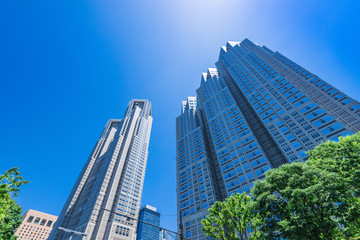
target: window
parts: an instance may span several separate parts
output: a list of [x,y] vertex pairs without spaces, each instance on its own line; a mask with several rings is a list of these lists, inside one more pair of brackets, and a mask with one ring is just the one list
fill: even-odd
[[314,122],[314,124],[317,128],[318,127],[323,124],[332,120],[333,118],[329,116],[325,116],[325,117],[319,120]]
[[286,136],[288,140],[291,140],[295,137],[291,134],[287,134]]
[[346,99],[342,101],[342,104],[345,105],[350,103],[353,101],[350,99]]
[[323,113],[325,111],[323,109],[319,109],[315,111],[308,115],[307,116],[308,120],[309,119],[315,118],[314,117],[319,115]]
[[247,177],[248,179],[252,179],[254,176],[252,172],[251,172],[247,174]]
[[322,130],[320,131],[325,135],[342,127],[339,123],[335,123],[335,124],[327,128],[325,128]]
[[337,100],[343,98],[345,96],[341,94],[339,94],[335,96],[335,100],[336,98]]
[[281,130],[283,132],[287,132],[288,130],[288,128],[286,127],[282,127]]
[[359,109],[360,107],[360,105],[358,104],[354,105],[351,107],[351,111],[352,109],[353,111]]
[[33,221],[34,217],[35,216],[30,216],[27,221],[27,222],[31,223]]
[[292,144],[295,149],[301,147],[300,143],[296,141],[293,143]]
[[38,224],[40,220],[40,219],[41,218],[37,217],[34,222],[34,224]]
[[203,193],[201,196],[202,199],[206,199],[206,193]]
[[243,166],[244,170],[246,170],[250,168],[249,164],[244,164]]
[[307,106],[301,109],[300,108],[300,112],[304,113],[305,112],[317,106],[316,105],[315,103],[312,103]]
[[240,182],[245,182],[246,180],[245,176],[242,176],[238,179],[240,179]]
[[42,219],[41,223],[39,224],[42,226],[44,226],[47,220],[46,219]]

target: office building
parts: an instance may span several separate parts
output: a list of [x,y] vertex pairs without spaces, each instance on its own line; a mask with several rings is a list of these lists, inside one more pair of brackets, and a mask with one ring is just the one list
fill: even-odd
[[160,226],[160,214],[155,207],[153,207],[149,205],[145,205],[145,206],[141,208],[139,215],[139,220],[137,231],[137,240],[158,240],[159,238],[159,228],[155,227],[154,226]]
[[19,227],[16,231],[15,236],[18,236],[17,240],[23,240],[27,239],[36,240],[43,240],[47,239],[50,233],[53,228],[53,226],[57,219],[57,216],[52,215],[30,209],[23,215],[23,221]]
[[256,179],[263,179],[266,171],[288,162],[306,161],[307,157],[305,152],[327,139],[335,140],[340,136],[354,133],[360,130],[360,103],[353,99],[281,54],[245,39],[241,42],[228,42],[226,46],[221,48],[220,55],[215,68],[208,69],[207,73],[202,74],[200,87],[197,91],[197,98],[192,98],[182,102],[182,114],[176,119],[177,149],[177,174],[178,220],[186,236],[193,240],[206,238],[201,232],[201,220],[214,201],[224,199],[234,193],[248,192]]
[[[170,235],[169,232],[165,231],[166,230],[161,230],[159,233],[159,240],[168,240],[170,239]],[[173,235],[173,239],[176,239],[176,235],[174,233]]]
[[[148,148],[152,123],[151,103],[147,100],[140,100],[136,99],[129,102],[124,118],[120,120],[109,120],[105,127],[90,156],[79,176],[61,212],[55,228],[51,234],[50,239],[59,240],[64,240],[69,238],[70,234],[62,231],[58,231],[56,227],[61,227],[87,233],[87,240],[109,239],[113,240],[136,239],[136,229],[137,225],[136,221],[130,220],[123,216],[129,216],[133,218],[138,218],[148,154]],[[86,239],[78,235],[74,235],[71,239]],[[115,211],[120,214],[114,214]]]

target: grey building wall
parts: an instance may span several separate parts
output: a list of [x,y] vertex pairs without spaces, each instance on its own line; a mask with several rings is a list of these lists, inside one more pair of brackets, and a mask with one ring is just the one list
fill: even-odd
[[73,236],[73,239],[109,239],[116,240],[129,239],[136,240],[136,224],[132,221],[128,221],[122,216],[102,210],[107,209],[112,211],[116,211],[121,214],[137,218],[140,206],[148,153],[148,148],[152,123],[151,105],[148,100],[136,100],[130,101],[127,110],[123,119],[119,120],[109,120],[72,190],[61,212],[58,220],[49,238],[59,240],[68,239],[70,235],[57,230],[59,226],[77,231],[89,233],[87,237]]
[[[197,91],[197,108],[191,110],[200,116],[196,127],[202,129],[201,135],[202,141],[206,143],[207,165],[210,171],[209,185],[213,187],[215,194],[211,201],[222,200],[234,193],[249,192],[255,180],[264,178],[264,173],[268,170],[279,166],[284,163],[307,160],[306,151],[313,148],[320,143],[328,139],[335,140],[340,136],[354,133],[360,130],[360,103],[353,99],[279,53],[245,39],[241,42],[228,42],[226,46],[221,48],[220,55],[215,68],[208,69],[207,73],[202,74],[200,87]],[[199,170],[187,164],[194,159],[190,153],[188,159],[182,160],[184,148],[192,149],[195,145],[191,142],[185,147],[178,142],[185,136],[190,139],[196,135],[194,131],[182,132],[178,129],[193,126],[184,117],[187,113],[183,111],[177,120],[177,130],[178,196],[188,196],[178,199],[178,212],[179,216],[192,208],[192,204],[186,205],[182,204],[194,197],[189,190],[199,188],[199,182],[188,173]],[[203,235],[199,234],[201,227],[198,220],[208,213],[205,208],[199,210],[195,208],[195,212],[191,212],[186,216],[178,219],[184,231],[191,239],[204,239]],[[186,183],[188,190],[184,190]],[[185,177],[187,182],[182,182]],[[183,188],[183,192],[178,191]],[[192,221],[183,221],[188,219]]]

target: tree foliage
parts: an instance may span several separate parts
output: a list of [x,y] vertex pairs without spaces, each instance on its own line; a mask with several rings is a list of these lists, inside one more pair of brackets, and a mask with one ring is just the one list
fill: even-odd
[[4,175],[0,175],[0,239],[7,240],[12,240],[18,238],[14,236],[16,229],[21,223],[22,215],[21,217],[22,210],[20,206],[16,202],[13,198],[17,196],[19,192],[21,185],[28,183],[28,181],[24,181],[20,174],[17,168],[13,168],[7,171],[6,171]]
[[345,216],[338,221],[343,225],[344,229],[343,233],[345,240],[353,236],[360,236],[360,133],[354,135],[340,138],[338,142],[328,141],[321,144],[314,149],[308,152],[309,156],[309,160],[305,163],[307,164],[328,173],[335,173],[340,179],[347,191],[346,198],[347,207]]
[[332,173],[325,173],[318,169],[314,168],[302,163],[293,163],[284,165],[269,172],[266,176],[266,180],[256,182],[252,190],[255,200],[255,207],[264,223],[261,227],[262,231],[267,233],[267,239],[294,239],[298,240],[307,239],[332,239],[340,231],[337,219],[342,217],[347,205],[344,198],[346,191],[344,185],[336,175]]
[[[250,197],[244,193],[242,194],[234,194],[222,202],[218,201],[209,209],[209,215],[201,222],[203,226],[202,230],[207,236],[217,240],[231,239],[235,240],[240,239],[238,240],[250,239],[248,240],[262,239],[261,234],[257,231],[259,223],[259,219],[256,213],[254,212],[252,207],[253,203]],[[250,230],[251,232],[247,231]]]
[[260,229],[267,234],[268,239],[284,238],[289,239],[351,239],[359,235],[360,230],[359,219],[360,215],[359,200],[359,194],[360,146],[360,137],[358,133],[357,135],[341,138],[338,142],[328,141],[323,143],[309,152],[309,160],[304,163],[297,163],[287,164],[267,172],[265,180],[256,182],[252,192],[254,199],[255,207],[264,223]]

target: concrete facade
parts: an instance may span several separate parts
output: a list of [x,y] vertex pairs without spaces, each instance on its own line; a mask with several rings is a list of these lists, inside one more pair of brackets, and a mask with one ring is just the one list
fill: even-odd
[[23,222],[16,231],[15,236],[18,236],[17,240],[23,240],[27,239],[32,240],[43,240],[47,239],[58,217],[56,216],[41,212],[35,210],[29,209],[23,216]]

